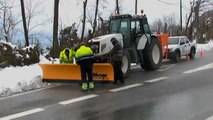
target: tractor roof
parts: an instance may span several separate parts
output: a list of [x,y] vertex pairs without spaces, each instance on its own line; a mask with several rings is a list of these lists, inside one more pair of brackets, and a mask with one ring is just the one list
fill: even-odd
[[121,15],[117,15],[111,16],[110,20],[111,19],[118,19],[129,18],[136,19],[144,17],[141,15],[133,15],[127,14],[123,14]]

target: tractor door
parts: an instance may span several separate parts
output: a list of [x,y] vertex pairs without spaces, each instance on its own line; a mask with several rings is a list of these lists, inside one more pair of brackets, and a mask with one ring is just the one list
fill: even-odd
[[143,33],[141,31],[142,29],[140,25],[140,21],[138,20],[133,20],[135,21],[131,21],[131,38],[132,42],[136,45],[137,48],[138,41],[141,37]]
[[143,15],[141,19],[141,25],[140,23],[141,27],[141,30],[146,37],[147,37],[149,43],[150,43],[151,37],[151,33],[149,25],[147,19],[146,15]]
[[121,18],[123,17],[120,18],[112,19],[110,23],[110,33],[120,33],[124,36],[123,37],[124,48],[129,48],[131,46],[131,42],[130,29],[130,18]]
[[131,42],[130,29],[130,19],[128,18],[124,18],[126,19],[121,19],[120,25],[120,29],[119,30],[122,34],[123,36],[124,48],[129,48],[131,46]]

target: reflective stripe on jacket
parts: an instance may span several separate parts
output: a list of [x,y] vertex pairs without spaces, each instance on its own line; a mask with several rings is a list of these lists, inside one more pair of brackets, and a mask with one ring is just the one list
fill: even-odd
[[[61,63],[73,63],[73,58],[75,54],[74,50],[67,48],[65,48],[64,50],[60,52],[60,58],[59,56],[60,62]],[[68,49],[69,51],[69,59],[68,56],[65,54],[65,50]]]
[[93,54],[93,52],[90,47],[87,47],[83,45],[83,46],[80,47],[77,51],[75,55],[76,59],[76,61],[78,61],[86,59],[90,59],[94,57]]

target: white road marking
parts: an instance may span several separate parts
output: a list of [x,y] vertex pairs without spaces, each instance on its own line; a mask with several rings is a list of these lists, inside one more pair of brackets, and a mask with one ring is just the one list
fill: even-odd
[[92,95],[83,96],[83,97],[76,98],[69,100],[60,102],[57,104],[64,105],[65,105],[77,102],[81,101],[92,98],[96,97],[99,95],[92,94]]
[[0,98],[0,100],[2,100],[15,97],[27,94],[36,92],[48,89],[60,86],[61,85],[57,85],[55,86],[51,87],[53,86],[45,88],[43,88],[39,89],[26,92],[13,95],[6,97],[4,97]]
[[213,116],[210,117],[205,120],[213,120]]
[[[163,68],[161,70],[161,68],[156,71],[162,72],[167,70],[175,66],[177,64],[173,64],[169,65],[162,66],[166,68]],[[168,66],[168,67],[167,68],[167,66]]]
[[168,77],[160,77],[158,78],[157,78],[145,81],[147,83],[151,83],[163,80],[168,79],[170,78]]
[[144,84],[137,83],[135,84],[129,85],[122,87],[109,90],[109,91],[114,92],[116,92],[128,89],[136,87],[143,85]]
[[206,65],[193,69],[183,72],[183,73],[187,74],[196,72],[204,70],[211,69],[213,68],[213,63],[211,63]]
[[0,119],[1,120],[9,120],[18,118],[29,115],[35,113],[40,112],[46,110],[41,108],[37,108],[35,109],[34,109],[26,111],[19,113],[11,115],[1,118]]

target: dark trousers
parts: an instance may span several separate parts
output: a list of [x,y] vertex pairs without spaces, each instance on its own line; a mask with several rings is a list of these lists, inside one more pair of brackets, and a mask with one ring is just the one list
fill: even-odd
[[115,78],[114,83],[118,83],[117,82],[119,79],[121,83],[124,83],[123,72],[122,74],[121,66],[122,62],[120,61],[114,61],[113,67],[114,69],[114,80]]
[[82,60],[78,63],[80,63],[81,77],[83,83],[87,83],[87,76],[88,78],[88,82],[93,82],[93,64],[91,60],[89,59],[84,59],[86,60]]

